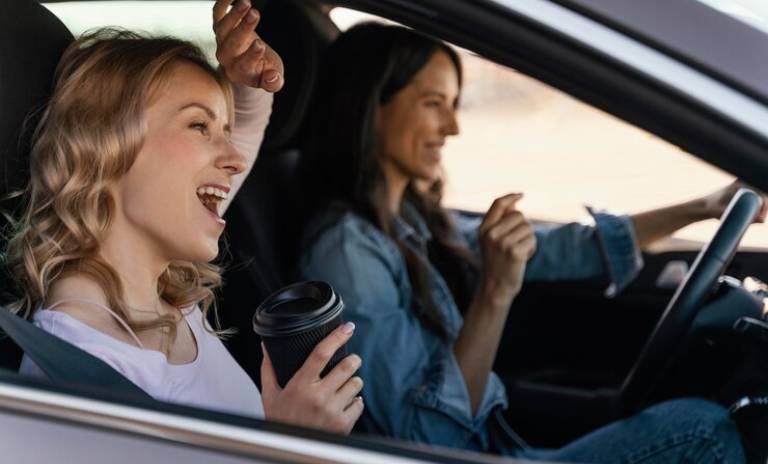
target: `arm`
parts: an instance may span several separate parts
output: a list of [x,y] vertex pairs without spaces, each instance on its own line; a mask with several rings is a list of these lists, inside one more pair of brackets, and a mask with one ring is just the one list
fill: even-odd
[[[702,220],[719,218],[725,210],[734,194],[745,185],[737,180],[729,185],[712,193],[696,199],[671,206],[657,209],[637,214],[631,216],[636,231],[637,239],[641,248],[646,248],[654,242],[670,235],[676,231],[688,225]],[[766,214],[766,204],[764,200],[762,207],[754,221],[760,223],[764,222]]]
[[639,245],[642,249],[646,248],[654,242],[670,235],[676,231],[690,224],[715,217],[701,198],[671,206],[648,211],[630,216],[633,223]]
[[[607,296],[615,295],[629,284],[642,268],[643,263],[631,219],[627,216],[619,216],[603,212],[598,212],[588,208],[595,224],[570,223],[566,224],[541,224],[534,226],[536,241],[536,251],[526,265],[524,278],[526,282],[548,282],[570,280],[580,280],[606,277],[610,279],[610,285],[606,291]],[[469,218],[457,216],[456,225],[472,251],[479,257],[481,256],[479,232],[480,218]]]
[[233,83],[235,106],[235,120],[232,132],[232,142],[246,159],[247,168],[240,174],[232,178],[231,192],[221,206],[222,215],[252,167],[259,150],[271,112],[272,98],[271,93],[279,91],[284,84],[284,71],[281,57],[254,32],[261,18],[258,11],[250,8],[248,3],[239,2],[229,9],[231,2],[227,0],[217,0],[213,7],[213,26],[216,36],[217,45],[216,56],[226,77]]
[[362,357],[363,364],[359,374],[365,382],[363,393],[368,414],[364,418],[365,428],[394,437],[431,443],[458,446],[484,430],[484,424],[493,407],[506,403],[503,387],[497,377],[492,376],[481,407],[473,414],[464,378],[451,348],[422,326],[411,307],[411,289],[405,264],[394,244],[380,237],[372,236],[349,222],[347,217],[323,233],[313,244],[302,260],[303,278],[329,281],[343,298],[345,303],[344,318],[355,322],[357,335],[349,342],[349,349]]
[[255,161],[264,138],[264,134],[272,111],[273,94],[268,92],[239,84],[234,84],[235,108],[235,124],[232,130],[231,141],[246,160],[247,168],[241,173],[231,177],[231,190],[226,200],[222,201],[221,214],[224,213],[251,170]]
[[516,203],[522,198],[522,194],[512,194],[495,200],[478,229],[482,261],[482,274],[478,288],[466,314],[464,324],[460,331],[453,350],[468,388],[473,412],[477,410],[482,401],[511,303],[521,289],[527,262],[536,251],[536,239],[531,226],[525,218],[516,208]]

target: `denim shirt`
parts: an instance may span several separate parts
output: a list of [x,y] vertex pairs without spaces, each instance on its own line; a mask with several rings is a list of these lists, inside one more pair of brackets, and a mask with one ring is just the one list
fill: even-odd
[[[363,363],[358,373],[364,380],[365,412],[358,425],[365,431],[403,439],[476,450],[487,450],[489,437],[486,422],[494,409],[507,407],[506,389],[497,375],[491,371],[481,404],[473,415],[468,391],[452,348],[463,323],[462,316],[445,281],[436,268],[428,264],[432,285],[432,296],[446,323],[449,336],[448,344],[421,324],[412,306],[412,289],[405,260],[394,241],[372,223],[351,212],[331,208],[314,219],[307,230],[305,251],[299,264],[303,279],[329,281],[345,302],[344,318],[357,324],[355,334],[348,343],[348,349],[362,357]],[[537,251],[528,263],[525,278],[529,281],[550,281],[608,276],[612,282],[606,293],[614,295],[630,282],[643,265],[629,218],[590,211],[595,225],[573,224],[536,227]],[[424,220],[412,207],[404,205],[403,216],[394,219],[393,234],[427,260],[426,245],[431,236]],[[478,227],[482,219],[457,216],[455,223],[471,249],[479,255]]]

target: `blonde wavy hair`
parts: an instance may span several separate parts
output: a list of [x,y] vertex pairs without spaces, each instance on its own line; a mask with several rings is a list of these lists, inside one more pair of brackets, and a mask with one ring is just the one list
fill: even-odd
[[[68,47],[57,68],[55,89],[34,134],[30,158],[31,179],[24,192],[25,206],[22,216],[14,223],[6,252],[8,268],[23,297],[11,305],[11,310],[29,319],[46,301],[47,291],[56,280],[71,274],[85,274],[97,282],[105,293],[110,307],[136,331],[162,327],[174,340],[177,317],[166,315],[151,321],[139,323],[130,318],[120,279],[115,269],[99,256],[100,246],[113,218],[116,204],[106,188],[130,170],[146,134],[145,108],[157,97],[158,90],[170,75],[174,63],[185,61],[197,65],[215,79],[226,96],[231,121],[234,111],[232,86],[223,75],[210,65],[198,47],[185,41],[167,37],[145,37],[124,30],[102,29],[83,36]],[[215,316],[214,289],[221,285],[220,268],[210,263],[177,261],[170,264],[159,280],[158,293],[165,301],[179,309],[199,303],[205,318],[212,308]]]

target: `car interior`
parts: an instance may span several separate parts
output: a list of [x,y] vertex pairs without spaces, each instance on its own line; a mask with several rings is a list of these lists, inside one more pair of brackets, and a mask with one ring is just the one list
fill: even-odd
[[[507,415],[512,427],[534,446],[557,446],[628,412],[615,398],[676,292],[676,287],[660,287],[656,281],[670,262],[694,263],[699,250],[686,249],[644,254],[645,267],[629,288],[613,299],[604,297],[605,281],[526,284],[509,317],[494,369],[507,385],[511,405]],[[224,327],[237,327],[239,334],[226,342],[231,353],[258,385],[261,359],[260,339],[253,333],[251,317],[259,303],[278,288],[294,281],[294,264],[297,258],[300,219],[296,216],[303,194],[295,172],[301,152],[302,125],[322,62],[322,52],[340,32],[328,14],[331,2],[287,0],[253,1],[267,19],[258,31],[281,56],[289,73],[283,90],[276,94],[273,113],[255,166],[227,212],[227,230],[222,242],[222,262],[228,263],[217,309]],[[36,114],[48,96],[57,59],[73,37],[59,19],[35,1],[18,1],[9,6],[11,13],[0,15],[0,148],[2,183],[0,195],[7,195],[25,186],[27,152]],[[722,331],[723,323],[712,323],[696,337],[675,347],[674,355],[654,366],[664,366],[664,378],[657,379],[654,372],[653,388],[636,401],[645,404],[680,395],[717,396],[726,402],[728,385],[722,380],[740,376],[753,339],[737,339]],[[768,282],[768,262],[765,251],[755,250],[722,257],[728,275],[740,280],[749,276]],[[724,283],[717,294],[702,301],[708,305],[747,307],[746,313],[760,312],[763,308],[741,290]],[[8,338],[0,340],[0,368],[12,372],[18,369],[22,351]],[[4,268],[2,285],[3,305],[12,300],[13,291]],[[18,197],[3,202],[5,211],[14,211]]]

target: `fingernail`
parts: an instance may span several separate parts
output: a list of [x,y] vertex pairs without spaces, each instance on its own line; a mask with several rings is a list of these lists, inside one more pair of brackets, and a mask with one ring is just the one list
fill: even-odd
[[266,80],[267,83],[274,83],[278,81],[280,77],[280,75],[279,73],[275,73],[272,77]]
[[244,0],[239,0],[236,6],[236,9],[239,11],[243,11],[249,8],[250,8],[250,3]]
[[250,23],[254,23],[257,19],[257,15],[254,11],[250,11],[247,15],[246,18],[246,22]]
[[355,328],[355,324],[352,322],[346,322],[342,327],[342,331],[343,333],[348,335],[354,332]]

